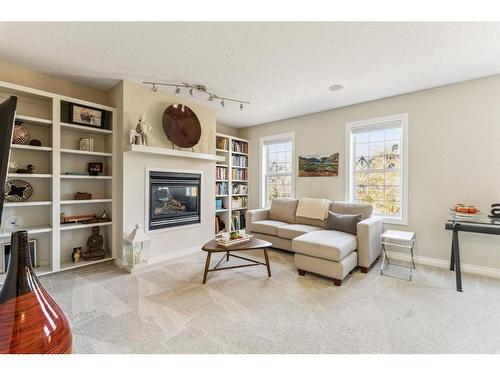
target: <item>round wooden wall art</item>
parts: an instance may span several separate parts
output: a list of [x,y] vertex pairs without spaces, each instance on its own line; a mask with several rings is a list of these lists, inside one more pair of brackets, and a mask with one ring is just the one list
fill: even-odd
[[168,139],[175,145],[182,148],[190,148],[194,146],[199,142],[201,135],[201,127],[200,122],[195,113],[187,106],[179,104],[173,104],[166,109],[163,114],[162,121],[164,131]]

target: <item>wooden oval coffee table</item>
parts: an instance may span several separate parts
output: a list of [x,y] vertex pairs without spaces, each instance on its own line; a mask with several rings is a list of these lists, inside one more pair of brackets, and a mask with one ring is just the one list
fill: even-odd
[[[220,247],[215,239],[210,241],[203,246],[202,250],[207,252],[207,256],[203,278],[203,284],[205,284],[207,279],[208,273],[218,271],[230,269],[263,265],[267,267],[268,277],[271,277],[271,272],[269,258],[267,248],[273,245],[269,242],[255,238],[251,238],[249,241],[243,242],[226,247]],[[265,263],[264,263],[237,255],[231,254],[231,252],[236,252],[252,250],[257,250],[262,249],[264,253]],[[219,267],[219,266],[223,260],[229,261],[229,257],[232,257],[248,261],[250,264],[237,265],[235,266]],[[224,255],[212,269],[209,270],[212,253],[225,253]]]

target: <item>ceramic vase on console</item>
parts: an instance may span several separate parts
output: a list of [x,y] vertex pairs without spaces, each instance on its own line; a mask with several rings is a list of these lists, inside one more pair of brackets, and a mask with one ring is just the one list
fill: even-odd
[[12,234],[11,239],[11,252],[9,266],[3,286],[0,292],[0,353],[39,354],[53,354],[72,353],[72,335],[68,321],[61,310],[41,285],[32,268],[28,243],[28,236],[26,231],[19,231]]

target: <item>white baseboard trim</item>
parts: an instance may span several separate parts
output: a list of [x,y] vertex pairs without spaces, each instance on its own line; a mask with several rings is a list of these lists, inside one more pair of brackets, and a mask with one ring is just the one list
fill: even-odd
[[[474,265],[461,262],[461,268],[462,272],[474,274],[484,276],[496,278],[500,278],[500,269],[488,267]],[[450,264],[448,260],[427,257],[415,255],[415,263],[418,264],[433,266],[439,268],[449,269]],[[393,259],[410,262],[410,255],[408,254],[392,251],[387,251],[388,256]]]
[[[150,258],[147,265],[143,266],[136,267],[132,269],[125,265],[120,264],[120,268],[124,269],[131,273],[135,273],[144,271],[160,265],[168,261],[188,255],[200,252],[203,245],[199,245],[192,247],[183,249],[171,252],[154,257]],[[118,265],[118,262],[115,263]]]

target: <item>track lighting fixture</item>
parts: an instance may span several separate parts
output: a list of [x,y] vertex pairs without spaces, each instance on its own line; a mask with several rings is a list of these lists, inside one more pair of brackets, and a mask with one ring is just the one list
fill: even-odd
[[195,85],[186,83],[170,83],[148,82],[143,82],[143,84],[152,85],[150,92],[153,93],[157,92],[160,86],[164,86],[175,87],[175,95],[178,96],[181,92],[181,88],[189,89],[188,91],[190,96],[193,97],[195,91],[208,95],[207,101],[212,103],[215,99],[220,100],[221,107],[225,107],[226,101],[237,103],[239,103],[240,110],[243,110],[245,104],[250,104],[249,102],[237,99],[235,99],[219,96],[211,92],[209,92],[206,86],[198,84]]

